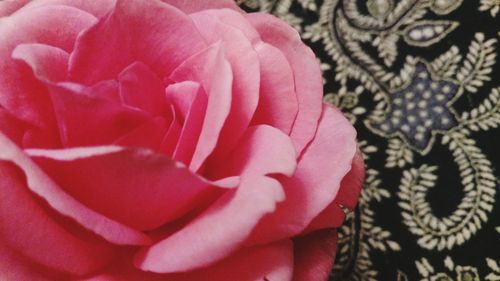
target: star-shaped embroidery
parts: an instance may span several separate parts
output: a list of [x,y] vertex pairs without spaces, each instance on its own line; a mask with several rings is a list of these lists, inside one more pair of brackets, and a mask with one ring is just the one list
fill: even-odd
[[411,146],[421,151],[427,150],[431,143],[433,136],[433,131],[445,131],[457,125],[456,118],[448,104],[455,96],[460,88],[453,82],[442,80],[433,80],[425,64],[420,63],[416,65],[415,73],[410,84],[405,88],[391,94],[390,101],[390,108],[386,115],[386,119],[373,127],[387,135],[392,135],[398,133],[404,137]]

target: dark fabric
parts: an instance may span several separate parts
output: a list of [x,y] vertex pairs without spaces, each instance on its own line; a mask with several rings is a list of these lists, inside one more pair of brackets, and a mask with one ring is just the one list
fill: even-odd
[[325,100],[340,107],[358,129],[360,145],[367,163],[367,178],[358,207],[340,231],[337,261],[331,280],[500,280],[500,203],[499,199],[500,153],[500,68],[499,57],[500,19],[500,0],[258,0],[243,0],[238,3],[247,10],[269,12],[283,19],[296,28],[320,59],[325,81]]

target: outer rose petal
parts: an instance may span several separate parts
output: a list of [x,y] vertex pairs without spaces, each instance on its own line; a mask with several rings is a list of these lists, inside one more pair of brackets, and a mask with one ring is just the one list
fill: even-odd
[[242,10],[236,5],[235,1],[231,0],[198,0],[194,1],[190,0],[161,0],[164,2],[174,6],[186,13],[193,13],[199,11],[210,9],[216,9],[229,8],[238,11]]
[[296,119],[299,107],[294,85],[294,78],[292,70],[285,56],[278,49],[267,43],[260,43],[255,46],[257,52],[261,63],[261,82],[260,89],[261,95],[258,107],[254,117],[253,123],[260,124],[267,124],[280,129],[287,134],[290,134],[293,124]]
[[273,281],[287,281],[291,280],[294,272],[293,261],[293,244],[288,240],[283,240],[273,243],[256,247],[244,248],[220,262],[205,269],[182,275],[171,281],[199,281],[206,280],[229,281],[239,280],[244,281],[262,281],[266,280]]
[[312,231],[324,228],[338,227],[341,226],[345,218],[345,214],[341,206],[347,208],[352,211],[356,206],[364,178],[364,164],[361,152],[358,150],[353,159],[352,168],[342,181],[339,191],[334,201],[315,218],[304,232],[308,233]]
[[335,202],[351,210],[353,210],[356,206],[363,182],[364,182],[365,172],[363,156],[359,148],[352,161],[352,168],[346,176],[342,181],[340,189],[335,199]]
[[[74,7],[92,14],[98,18],[101,17],[107,13],[113,8],[115,4],[115,0],[98,0],[94,1],[84,0],[33,0],[25,5],[23,9],[30,9],[36,7],[47,5],[62,5]],[[16,0],[18,1],[25,2],[25,0]]]
[[27,187],[24,176],[21,171],[12,164],[5,161],[0,161],[0,191],[2,195],[0,199],[0,245],[8,247],[27,258],[33,261],[56,270],[69,273],[83,275],[101,267],[111,260],[113,252],[113,247],[97,236],[83,229],[78,225],[56,213],[41,200],[31,193]]
[[240,249],[239,251],[217,263],[208,267],[184,273],[170,274],[164,275],[141,271],[132,267],[127,260],[112,267],[93,277],[81,281],[189,281],[204,281],[208,280],[225,281],[262,281],[266,280],[273,281],[288,281],[292,280],[293,270],[293,246],[290,240],[284,240],[270,244]]
[[326,281],[333,266],[337,247],[337,235],[336,231],[332,229],[328,229],[312,233],[305,236],[298,237],[294,239],[294,255],[295,259],[294,264],[294,281]]
[[107,240],[115,244],[136,245],[145,245],[151,242],[150,238],[144,234],[101,215],[89,209],[63,191],[30,159],[6,137],[0,131],[0,160],[7,161],[13,163],[23,171],[26,176],[27,186],[34,193],[47,201],[51,208],[63,215],[70,217],[86,228],[103,237]]
[[[238,29],[246,39],[244,41],[250,41],[254,49],[258,55],[260,71],[260,75],[259,104],[253,120],[254,124],[267,124],[280,129],[289,135],[289,133],[297,114],[298,108],[294,82],[293,72],[287,59],[279,49],[262,41],[259,34],[251,24],[247,20],[244,15],[227,9],[221,9],[219,10],[207,10],[191,15],[195,18],[198,14],[207,15],[216,18],[225,25]],[[247,74],[246,76],[256,76]]]
[[294,236],[302,232],[312,220],[334,200],[340,187],[341,181],[350,169],[353,157],[356,151],[356,132],[347,119],[336,109],[324,105],[323,114],[316,135],[313,140],[305,150],[299,160],[296,172],[291,178],[280,178],[286,193],[287,198],[274,213],[265,217],[255,229],[248,243],[250,244],[267,242]]
[[[255,112],[259,98],[259,86],[260,82],[259,61],[257,54],[252,47],[251,43],[240,30],[219,20],[217,14],[221,11],[211,10],[199,12],[191,15],[200,32],[207,42],[214,43],[220,41],[224,42],[224,52],[227,59],[230,62],[233,74],[232,97],[231,110],[223,128],[215,154],[220,153],[224,155],[232,149],[245,130],[248,126]],[[230,10],[223,10],[228,13],[240,14]]]
[[144,270],[162,273],[170,273],[187,271],[209,265],[224,258],[236,250],[251,232],[259,220],[266,214],[274,211],[276,203],[284,199],[284,195],[280,185],[276,180],[265,177],[243,177],[240,186],[236,189],[227,193],[216,201],[210,208],[202,213],[180,230],[154,245],[145,249],[138,254],[135,261],[137,266]]
[[295,144],[298,153],[299,155],[313,137],[317,127],[317,123],[321,115],[321,108],[323,88],[322,77],[318,62],[315,57],[314,53],[302,42],[298,33],[292,28],[277,18],[271,15],[260,13],[254,13],[245,15],[259,33],[264,42],[268,43],[281,50],[291,65],[295,79],[295,88],[299,105],[299,110],[290,135]]
[[279,130],[267,125],[257,125],[249,128],[241,138],[237,146],[226,160],[207,171],[211,178],[221,178],[233,175],[264,175],[281,174],[291,176],[295,170],[296,166],[296,156],[294,147],[289,137]]
[[15,12],[23,6],[28,2],[31,0],[3,0],[5,1],[0,1],[0,17],[8,16]]
[[193,206],[201,205],[209,194],[219,190],[215,186],[192,173],[184,166],[163,155],[157,154],[145,149],[128,149],[117,147],[107,146],[56,150],[28,150],[27,152],[51,178],[75,198],[87,206],[110,218],[140,230],[152,230],[191,211]]

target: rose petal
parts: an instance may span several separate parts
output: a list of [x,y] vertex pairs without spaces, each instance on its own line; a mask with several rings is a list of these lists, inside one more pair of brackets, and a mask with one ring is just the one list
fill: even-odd
[[174,7],[156,0],[147,1],[137,0],[118,0],[114,11],[101,19],[97,24],[82,34],[76,42],[75,49],[70,58],[70,79],[88,85],[103,79],[111,79],[115,77],[127,66],[136,61],[141,61],[147,65],[160,77],[166,77],[182,62],[206,46],[191,19],[179,10]]
[[294,274],[293,281],[327,280],[333,267],[337,246],[337,234],[335,230],[329,229],[327,230],[319,231],[303,236],[294,239]]
[[180,65],[171,75],[170,79],[177,82],[186,81],[195,81],[200,83],[203,87],[208,96],[208,101],[205,118],[203,124],[196,148],[189,166],[192,171],[197,171],[203,164],[206,159],[212,152],[215,148],[222,129],[230,111],[232,96],[232,81],[233,77],[231,67],[229,63],[225,58],[222,44],[214,44],[190,58]]
[[[182,81],[182,82],[170,84],[165,91],[165,96],[168,103],[172,105],[175,110],[178,114],[178,119],[180,123],[184,123],[188,116],[194,101],[201,90],[203,91],[199,83],[192,81]],[[205,111],[205,109],[202,110]]]
[[80,92],[84,95],[101,99],[103,99],[117,103],[121,103],[122,99],[120,95],[119,83],[115,80],[103,80],[91,86],[87,87],[82,85],[69,82],[63,82],[59,84],[66,87],[67,87],[75,92]]
[[191,161],[193,155],[202,129],[203,122],[205,115],[208,101],[208,97],[198,83],[190,81],[185,81],[179,83],[168,85],[166,92],[167,99],[175,106],[184,120],[181,132],[173,154],[173,158],[188,165]]
[[35,44],[19,44],[14,50],[12,54],[12,58],[23,61],[32,68],[33,72],[38,79],[57,82],[58,81],[65,80],[67,74],[67,70],[69,54],[63,50],[59,48],[43,44],[33,43]]
[[[51,5],[61,5],[74,7],[87,12],[93,15],[98,18],[102,17],[104,15],[110,11],[114,7],[116,0],[100,0],[96,1],[82,0],[34,0],[36,1],[31,1],[24,6],[22,10],[35,8],[36,7]],[[22,0],[23,3],[26,0]],[[21,1],[17,0],[15,1]]]
[[358,150],[352,162],[352,167],[348,174],[343,179],[341,183],[340,188],[334,201],[317,216],[310,224],[304,232],[305,234],[319,229],[335,227],[341,226],[345,219],[345,214],[341,206],[350,210],[353,211],[357,203],[364,178],[364,164],[361,152]]
[[198,281],[205,280],[208,276],[211,280],[224,281],[243,280],[262,281],[266,280],[273,281],[287,281],[291,280],[294,272],[293,263],[293,246],[290,240],[283,240],[278,242],[256,247],[244,248],[218,263],[207,268],[183,275],[179,275],[179,279],[173,279],[172,281]]
[[121,146],[136,147],[148,148],[154,151],[158,151],[165,135],[167,129],[166,120],[162,117],[156,117],[136,128],[114,142],[114,144]]
[[[36,162],[58,185],[62,187],[71,195],[87,206],[112,219],[137,229],[144,230],[154,229],[189,212],[195,206],[202,205],[218,188],[192,173],[184,166],[162,155],[143,149],[109,147],[110,152],[96,154],[95,151],[106,150],[107,146],[57,150],[28,150],[27,152]],[[71,155],[78,152],[78,157]]]
[[161,0],[164,2],[174,6],[186,13],[192,13],[203,10],[212,9],[218,9],[227,8],[232,9],[238,11],[242,11],[236,4],[233,0],[198,0],[194,1],[178,0]]
[[225,257],[237,249],[250,233],[262,216],[275,210],[276,203],[284,199],[284,194],[278,181],[265,177],[243,178],[239,187],[233,191],[227,193],[216,201],[210,208],[202,213],[184,228],[152,246],[146,248],[139,252],[135,260],[136,265],[144,270],[161,273],[180,272],[202,267],[213,263]]
[[[27,9],[23,9],[11,16],[3,19],[0,25],[1,32],[0,37],[2,40],[2,56],[6,55],[10,57],[10,53],[18,44],[25,43],[37,43],[51,45],[62,49],[68,53],[72,50],[76,38],[81,31],[86,29],[96,23],[96,17],[89,13],[74,7],[59,5],[48,5]],[[8,51],[8,54],[4,54],[3,51]]]
[[218,145],[214,154],[220,154],[224,155],[231,150],[248,126],[255,112],[259,98],[259,86],[260,82],[259,59],[248,38],[239,30],[219,20],[217,14],[222,12],[229,13],[234,13],[240,16],[237,12],[225,9],[224,11],[216,10],[206,10],[190,15],[193,19],[201,34],[208,43],[212,44],[222,41],[224,44],[224,53],[227,59],[230,63],[233,74],[232,95],[231,110],[225,124],[220,136]]
[[254,117],[253,124],[267,124],[280,129],[287,134],[290,134],[291,130],[299,109],[294,84],[293,72],[287,60],[279,50],[271,45],[266,43],[262,43],[255,46],[259,57],[261,68],[261,83],[260,88],[261,96],[257,110]]
[[341,184],[340,189],[335,199],[337,203],[351,210],[353,210],[356,206],[363,182],[364,182],[365,172],[363,156],[359,148],[352,161],[352,165],[351,169],[347,175],[343,179]]
[[2,0],[4,1],[0,1],[0,17],[8,16],[15,12],[22,7],[28,2],[31,0]]
[[156,274],[139,270],[132,265],[133,264],[119,264],[112,268],[107,269],[97,275],[87,278],[82,279],[78,279],[78,281],[139,281],[174,281],[171,279],[164,275]]
[[0,93],[0,104],[15,116],[48,131],[50,124],[55,124],[48,94],[44,87],[31,73],[31,69],[24,64],[11,58],[12,52],[17,45],[24,43],[33,43],[48,44],[62,49],[68,53],[73,47],[74,41],[80,31],[95,23],[96,18],[90,14],[72,7],[62,6],[45,6],[34,9],[30,9],[17,13],[7,18],[3,18],[0,24],[0,67]]
[[237,29],[242,32],[245,37],[254,45],[256,44],[263,43],[258,32],[245,17],[245,13],[236,13],[233,11],[226,9],[211,9],[204,11],[200,11],[200,13],[208,13],[216,17],[222,22]]
[[[111,143],[145,122],[152,118],[145,113],[130,107],[123,106],[118,103],[105,99],[89,96],[85,94],[85,89],[80,89],[63,84],[50,84],[50,95],[56,116],[63,145],[68,147],[98,145]],[[94,96],[107,95],[96,92],[98,90],[110,90],[106,88],[96,88],[93,92]]]
[[[65,79],[67,72],[67,67],[68,53],[59,48],[43,44],[34,43],[36,44],[21,44],[16,47],[12,53],[12,57],[22,63],[26,64],[37,78],[43,81],[56,81]],[[37,126],[30,128],[23,137],[22,142],[17,144],[26,147],[52,147],[60,145],[59,136],[55,123],[52,119],[52,112],[47,110],[45,117],[44,123],[48,123],[45,128]],[[46,96],[47,92],[39,81],[32,81],[31,84],[39,89],[31,89],[36,96],[36,99],[40,99],[39,103],[36,105],[43,111],[52,107],[49,103],[49,99],[43,100]],[[28,78],[34,76],[30,73],[26,73],[27,77],[23,77],[28,81],[32,79]],[[22,102],[29,104],[29,102],[23,100]],[[40,120],[34,124],[40,124]]]
[[286,194],[287,200],[280,204],[276,212],[265,217],[255,229],[248,243],[251,244],[268,242],[297,235],[303,231],[311,221],[333,201],[340,187],[340,183],[351,167],[352,160],[356,150],[356,132],[352,126],[339,111],[324,104],[323,114],[319,123],[318,130],[314,139],[304,151],[298,163],[297,169],[292,178],[280,178]]
[[229,281],[239,280],[250,281],[261,281],[265,280],[276,281],[288,281],[292,279],[293,270],[293,245],[290,240],[284,240],[275,243],[259,246],[241,249],[232,255],[215,264],[208,267],[184,273],[164,274],[157,274],[149,272],[145,272],[135,268],[126,259],[88,279],[83,279],[86,281],[135,281],[139,280],[144,281],[201,281],[206,280]]
[[259,33],[263,41],[272,45],[282,51],[290,64],[293,71],[299,109],[290,135],[295,144],[297,151],[299,155],[314,136],[321,113],[321,105],[323,89],[322,77],[318,62],[315,57],[314,53],[302,42],[298,33],[284,22],[274,16],[262,13],[252,13],[245,15]]
[[42,127],[30,126],[24,134],[22,139],[22,143],[20,143],[20,147],[25,148],[44,147],[51,148],[60,147],[61,145],[57,128],[53,125],[47,127]]
[[164,97],[164,87],[158,76],[150,70],[148,66],[140,62],[135,62],[121,72],[118,78],[120,85],[120,95],[123,103],[130,106],[138,108],[156,115],[165,113],[166,103]]
[[177,116],[177,114],[173,104],[169,106],[172,120],[168,129],[161,143],[159,152],[168,155],[172,155],[178,142],[181,132],[183,126],[179,123],[183,121]]
[[21,146],[23,137],[26,131],[30,126],[24,122],[20,120],[5,110],[0,107],[0,131],[4,134],[15,143],[19,146]]
[[0,229],[1,244],[14,250],[25,257],[33,261],[56,270],[79,275],[85,274],[97,269],[108,263],[111,259],[113,254],[113,247],[97,236],[85,230],[75,223],[63,217],[58,214],[27,189],[25,178],[21,170],[11,163],[4,161],[0,161],[0,191],[2,195],[0,199],[0,219],[2,223]]
[[7,246],[0,242],[0,253],[2,253],[0,256],[0,280],[27,280],[46,281],[59,280],[63,278],[60,274],[56,274],[47,270],[42,269],[38,264],[38,266],[34,263],[29,261],[24,257],[18,253]]
[[28,188],[35,194],[46,200],[50,206],[52,208],[61,214],[70,217],[86,228],[101,236],[110,242],[117,244],[134,245],[142,245],[150,243],[150,239],[144,234],[116,222],[99,214],[94,211],[89,209],[77,201],[62,190],[30,159],[6,137],[0,131],[0,160],[5,160],[15,164],[25,173]]
[[233,175],[237,175],[248,174],[262,176],[260,175],[281,174],[291,176],[295,170],[296,166],[296,156],[294,147],[289,137],[279,130],[275,128],[265,125],[257,125],[249,128],[241,138],[236,148],[224,162],[212,167],[208,173],[214,178],[221,178]]
[[[262,42],[260,36],[253,26],[248,22],[244,15],[227,9],[219,10],[208,10],[190,15],[195,18],[200,17],[203,19],[208,17],[213,18],[212,23],[217,19],[227,29],[231,28],[236,29],[242,34],[245,39],[238,39],[233,41],[249,41],[258,55],[260,72],[260,93],[257,110],[254,115],[253,124],[267,124],[280,129],[289,135],[289,133],[297,115],[298,107],[293,74],[292,70],[286,58],[280,50],[267,43]],[[200,24],[200,30],[206,30],[206,21]],[[248,70],[245,76],[248,77],[254,77],[258,75],[248,75],[247,73],[259,73]],[[242,78],[236,77],[236,69],[235,71],[235,84]],[[230,50],[240,50],[239,48],[231,47]],[[219,34],[224,32],[212,32],[209,34]],[[259,83],[254,82],[256,86]]]

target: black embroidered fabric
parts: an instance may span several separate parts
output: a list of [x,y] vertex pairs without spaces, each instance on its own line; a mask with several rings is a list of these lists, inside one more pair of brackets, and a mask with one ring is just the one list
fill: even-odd
[[274,14],[295,27],[320,60],[325,80],[325,100],[339,107],[353,123],[359,132],[359,141],[366,160],[367,176],[358,207],[341,228],[336,263],[331,280],[418,280],[432,281],[500,280],[500,192],[499,188],[500,164],[500,65],[499,61],[500,19],[500,0],[237,0],[246,11],[262,11]]

